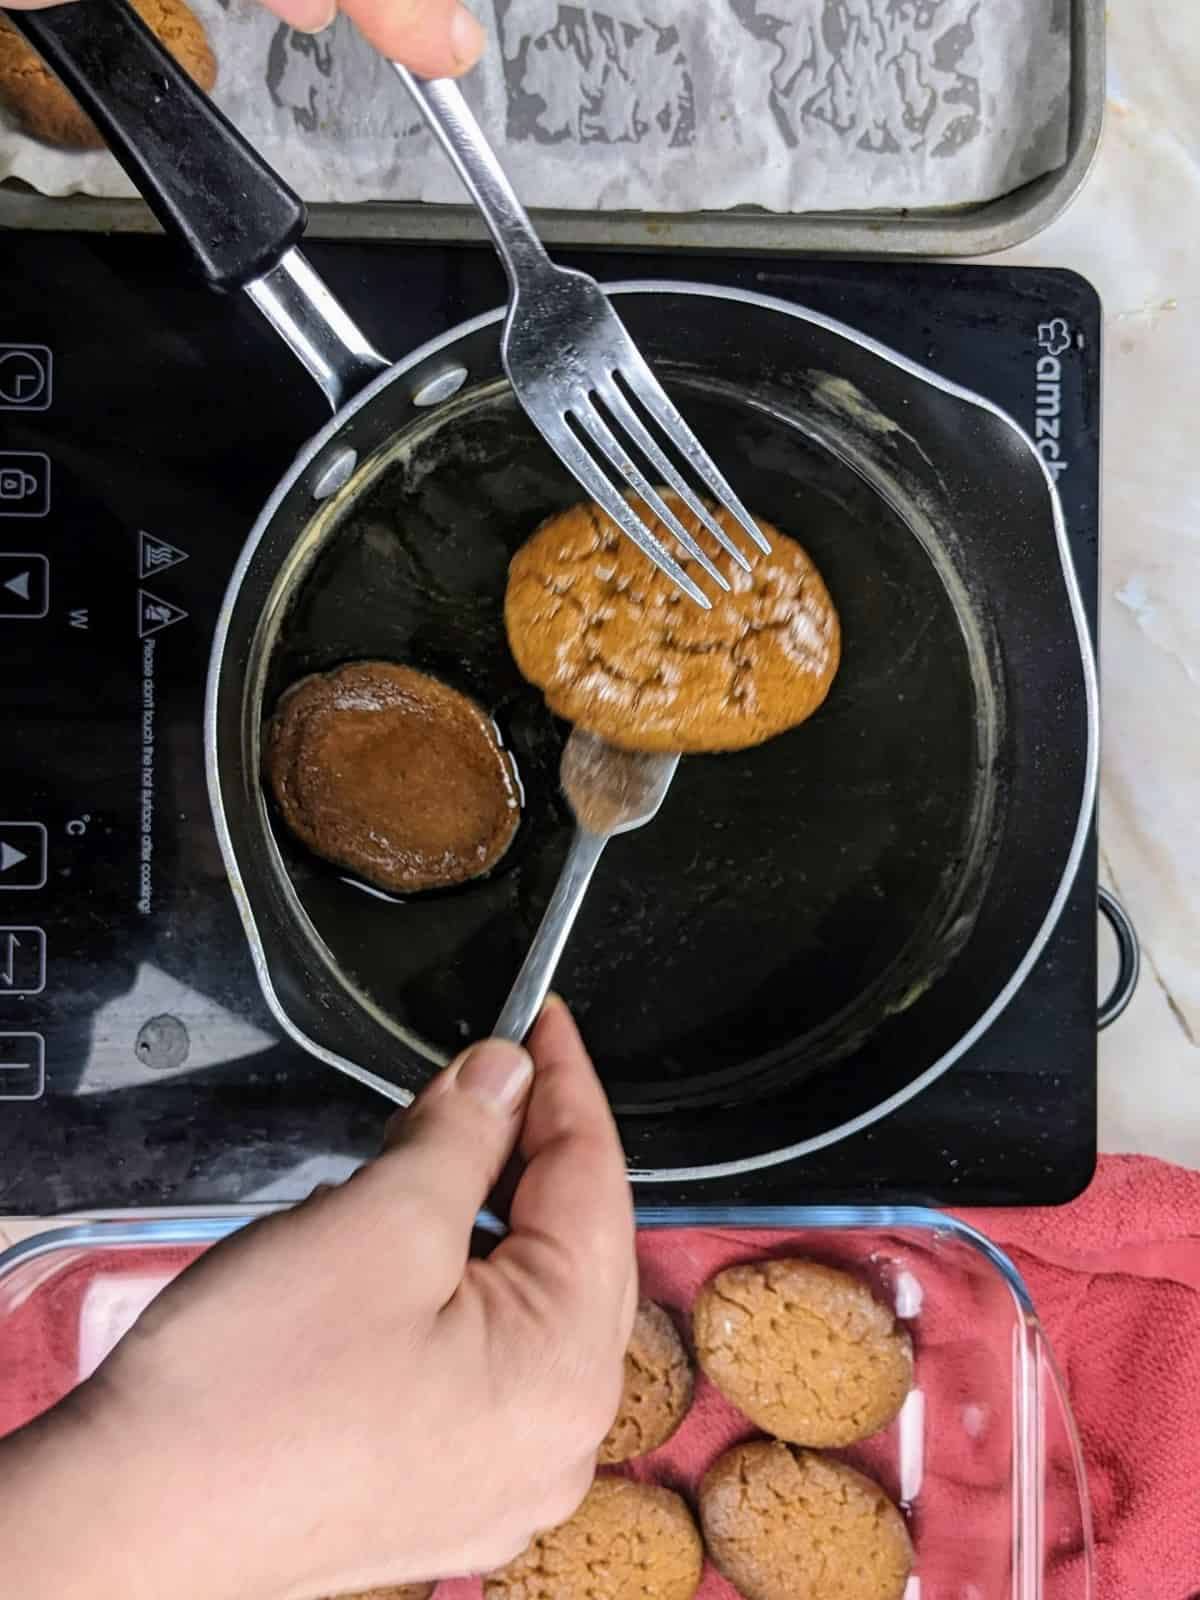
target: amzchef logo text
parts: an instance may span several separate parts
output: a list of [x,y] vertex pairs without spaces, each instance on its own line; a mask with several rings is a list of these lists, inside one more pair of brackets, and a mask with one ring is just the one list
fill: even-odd
[[1069,463],[1062,455],[1061,439],[1062,385],[1062,355],[1073,344],[1073,336],[1069,325],[1064,318],[1055,318],[1038,326],[1037,343],[1042,352],[1038,359],[1036,369],[1035,443],[1055,481],[1068,469]]

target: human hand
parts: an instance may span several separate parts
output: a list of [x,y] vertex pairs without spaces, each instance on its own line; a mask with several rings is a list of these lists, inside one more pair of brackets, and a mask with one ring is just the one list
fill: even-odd
[[[207,1254],[159,1297],[92,1380],[32,1428],[0,1446],[0,1535],[9,1592],[114,1600],[298,1600],[498,1566],[574,1510],[592,1480],[597,1448],[615,1414],[637,1291],[629,1185],[609,1109],[566,1007],[551,1000],[530,1038],[531,1059],[515,1046],[491,1041],[460,1057],[393,1125],[385,1153],[342,1185],[255,1224]],[[518,1139],[525,1166],[512,1196],[510,1232],[485,1260],[468,1258],[473,1221]]]
[[260,0],[262,4],[296,29],[315,33],[332,24],[339,11],[349,16],[370,43],[386,57],[400,62],[423,77],[458,76],[476,65],[487,40],[482,26],[460,0]]
[[[331,25],[340,11],[350,17],[369,42],[385,55],[425,77],[458,76],[475,66],[485,46],[485,31],[461,0],[260,0],[265,7],[297,30],[316,33]],[[37,9],[60,0],[3,0],[9,9]]]

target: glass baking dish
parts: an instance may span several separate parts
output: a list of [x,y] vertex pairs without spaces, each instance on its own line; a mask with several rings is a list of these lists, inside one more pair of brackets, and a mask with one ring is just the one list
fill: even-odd
[[[884,1434],[840,1454],[876,1477],[905,1509],[917,1557],[904,1600],[1089,1600],[1093,1593],[1094,1546],[1082,1454],[1065,1389],[1027,1289],[1013,1264],[977,1231],[938,1213],[916,1208],[796,1207],[640,1208],[639,1249],[643,1291],[686,1318],[694,1292],[712,1272],[731,1262],[795,1252],[862,1275],[912,1332],[916,1383],[897,1421]],[[0,1254],[0,1434],[19,1427],[87,1377],[153,1296],[197,1255],[251,1220],[248,1215],[84,1223],[48,1230]],[[693,1414],[666,1447],[630,1470],[689,1489],[715,1453],[752,1430],[701,1380]],[[698,1600],[735,1600],[734,1591],[708,1568]],[[438,1600],[457,1600],[472,1593],[473,1585],[444,1585]]]

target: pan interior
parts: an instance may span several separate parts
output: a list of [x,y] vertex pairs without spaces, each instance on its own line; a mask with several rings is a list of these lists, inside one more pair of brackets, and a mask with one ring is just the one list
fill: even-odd
[[[816,1069],[834,1070],[888,1015],[923,994],[962,948],[987,877],[997,820],[996,760],[1003,716],[995,674],[988,669],[986,602],[970,594],[934,524],[817,438],[799,395],[749,396],[681,371],[669,387],[750,507],[807,546],[827,581],[843,622],[843,663],[826,705],[804,726],[745,754],[685,759],[656,822],[609,845],[555,984],[574,1005],[617,1109],[632,1113],[745,1098]],[[402,902],[379,896],[305,853],[273,819],[281,855],[316,936],[333,956],[346,983],[432,1054],[447,1054],[492,1026],[552,890],[573,826],[556,779],[564,731],[517,672],[506,646],[501,607],[508,559],[543,517],[579,500],[575,485],[523,418],[504,383],[476,388],[402,432],[330,512],[268,655],[263,700],[266,711],[294,679],[354,658],[379,657],[410,663],[475,696],[493,715],[519,767],[526,800],[521,828],[507,856],[486,880]]]

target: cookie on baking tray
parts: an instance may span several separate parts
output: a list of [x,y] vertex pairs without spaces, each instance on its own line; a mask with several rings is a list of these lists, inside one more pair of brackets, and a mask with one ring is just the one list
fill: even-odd
[[707,1551],[715,1566],[746,1600],[901,1600],[912,1565],[912,1546],[903,1516],[877,1483],[838,1460],[775,1441],[738,1445],[719,1458],[705,1476],[700,1489],[700,1513]]
[[668,1489],[615,1477],[599,1477],[574,1515],[563,1524],[537,1536],[518,1559],[484,1579],[484,1600],[691,1600],[701,1580],[704,1550],[693,1517],[682,1498]]
[[[0,104],[11,113],[25,133],[46,143],[76,150],[102,149],[105,142],[87,115],[25,39],[0,15]],[[131,0],[138,14],[199,86],[207,92],[216,82],[216,63],[204,26],[184,0]]]
[[386,1587],[331,1598],[331,1600],[430,1600],[437,1585],[432,1582],[419,1582]]
[[913,1358],[910,1337],[864,1282],[847,1273],[812,1261],[788,1257],[725,1268],[701,1289],[692,1312],[696,1353],[701,1369],[731,1402],[762,1430],[791,1443],[817,1447],[839,1447],[861,1440],[885,1427],[898,1413],[912,1384]]
[[677,1430],[689,1410],[693,1388],[692,1366],[682,1340],[667,1312],[655,1302],[643,1299],[639,1304],[631,1338],[625,1356],[623,1388],[619,1411],[598,1453],[601,1464],[618,1463],[646,1454],[664,1444]]

